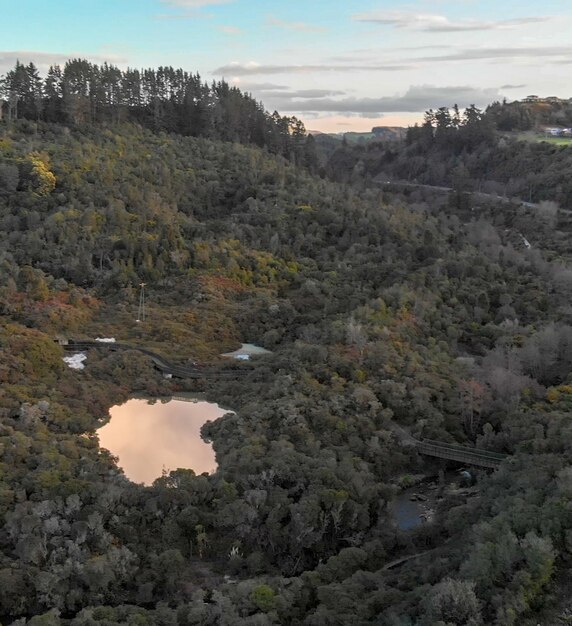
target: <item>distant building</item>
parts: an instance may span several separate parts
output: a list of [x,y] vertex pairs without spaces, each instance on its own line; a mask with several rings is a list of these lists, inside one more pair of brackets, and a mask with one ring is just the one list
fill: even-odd
[[567,101],[555,96],[544,97],[540,97],[536,95],[529,95],[521,101],[524,103],[533,103],[556,104],[565,102]]

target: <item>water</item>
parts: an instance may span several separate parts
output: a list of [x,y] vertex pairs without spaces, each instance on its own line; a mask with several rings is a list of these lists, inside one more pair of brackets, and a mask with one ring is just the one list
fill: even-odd
[[455,498],[459,496],[459,485],[460,477],[466,480],[472,478],[467,470],[448,470],[442,476],[442,482],[440,487],[438,476],[427,476],[416,485],[406,489],[395,496],[392,505],[392,516],[398,527],[402,530],[409,530],[433,521],[440,501],[451,494],[455,494]]
[[133,399],[122,405],[113,407],[110,411],[111,418],[109,422],[97,431],[101,447],[107,449],[118,458],[118,464],[128,478],[134,482],[149,485],[165,471],[170,471],[180,468],[192,469],[197,474],[214,471],[217,467],[213,447],[201,439],[200,428],[208,421],[212,421],[229,412],[216,404],[189,397],[185,398],[154,401],[142,399]]
[[410,500],[411,492],[397,495],[394,501],[392,507],[394,519],[401,530],[408,530],[420,526],[423,522],[422,515],[424,512],[424,508],[420,502]]
[[241,348],[232,352],[226,353],[221,356],[234,358],[240,360],[249,360],[251,356],[261,355],[266,354],[270,354],[270,351],[263,348],[254,344],[242,344]]

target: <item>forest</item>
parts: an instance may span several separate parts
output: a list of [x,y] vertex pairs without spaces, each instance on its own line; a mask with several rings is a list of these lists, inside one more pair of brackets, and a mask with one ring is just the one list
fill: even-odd
[[555,145],[548,142],[523,140],[518,132],[503,132],[540,128],[542,124],[567,122],[572,119],[572,109],[569,102],[561,106],[535,105],[516,103],[494,103],[484,110],[471,106],[461,112],[457,106],[440,108],[426,112],[423,124],[408,128],[405,142],[371,142],[366,145],[350,145],[345,143],[333,151],[331,146],[318,143],[321,174],[334,180],[361,184],[379,180],[399,180],[430,185],[451,187],[460,192],[483,192],[536,203],[549,200],[564,206],[572,204],[572,145]]
[[277,111],[270,115],[258,101],[223,80],[209,85],[201,80],[200,74],[193,74],[179,68],[167,67],[140,70],[131,68],[123,71],[116,66],[106,63],[100,66],[83,59],[70,59],[64,66],[52,65],[43,78],[34,63],[23,64],[18,61],[13,69],[0,79],[0,119],[5,118],[8,122],[20,119],[68,124],[78,127],[101,123],[116,124],[132,122],[155,131],[164,131],[183,135],[252,144],[266,148],[272,153],[303,162],[314,157],[311,138],[308,147],[304,124],[295,117],[280,116]]
[[[436,118],[414,130],[391,161],[389,149],[344,146],[319,177],[318,165],[245,137],[153,125],[153,105],[121,109],[95,107],[95,119],[70,118],[65,95],[56,97],[57,118],[47,113],[49,98],[41,87],[40,108],[25,114],[22,99],[0,127],[0,623],[40,626],[151,625],[176,626],[249,625],[511,626],[571,623],[572,463],[572,271],[569,258],[570,223],[561,208],[541,211],[500,202],[474,211],[457,196],[387,193],[368,183],[374,168],[392,167],[401,180],[416,151],[426,173],[441,163],[427,155],[477,155],[486,145],[494,157],[502,139],[480,112],[470,109],[446,133]],[[112,407],[138,393],[158,398],[184,391],[199,391],[236,411],[204,426],[203,437],[214,445],[219,470],[201,476],[186,468],[167,472],[148,487],[130,482],[94,434]],[[406,533],[394,525],[390,503],[410,477],[439,467],[399,441],[397,427],[414,436],[487,449],[509,456],[497,471],[478,470],[476,495],[444,500],[431,522]],[[193,381],[165,380],[142,353],[94,351],[84,372],[66,368],[57,336],[115,336],[177,359],[191,356],[225,372],[218,355],[249,339],[271,350],[239,375]],[[140,281],[148,283],[148,320],[134,323]],[[518,155],[508,143],[505,166],[519,172]],[[542,157],[564,171],[564,150]],[[240,110],[236,128],[243,127],[248,111]],[[535,187],[536,200],[554,199]],[[397,567],[387,567],[400,558],[415,556]]]

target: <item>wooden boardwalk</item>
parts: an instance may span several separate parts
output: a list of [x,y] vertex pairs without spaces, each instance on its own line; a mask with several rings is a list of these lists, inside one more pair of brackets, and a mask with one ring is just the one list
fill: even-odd
[[150,350],[138,346],[116,342],[104,342],[80,340],[70,340],[62,346],[66,351],[79,352],[94,349],[101,349],[111,351],[136,351],[150,358],[157,369],[167,376],[183,379],[203,379],[209,376],[216,375],[220,376],[229,375],[234,376],[250,371],[250,368],[246,368],[242,365],[230,370],[217,370],[196,364],[188,365],[183,365],[175,363]]

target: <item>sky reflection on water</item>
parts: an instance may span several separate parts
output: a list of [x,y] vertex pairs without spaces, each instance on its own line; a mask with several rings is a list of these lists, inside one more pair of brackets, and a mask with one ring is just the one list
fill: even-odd
[[180,468],[191,468],[197,474],[214,471],[216,467],[215,455],[211,445],[204,442],[200,436],[200,429],[205,422],[214,420],[229,412],[215,404],[204,401],[189,402],[178,400],[171,400],[165,403],[158,400],[153,405],[143,399],[133,399],[122,405],[114,407],[110,410],[111,418],[109,422],[97,431],[101,447],[107,449],[119,459],[118,463],[128,478],[134,482],[149,485],[162,474],[163,469],[170,471]]

